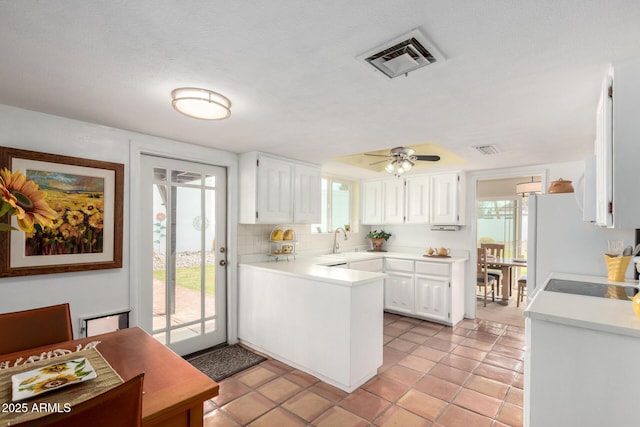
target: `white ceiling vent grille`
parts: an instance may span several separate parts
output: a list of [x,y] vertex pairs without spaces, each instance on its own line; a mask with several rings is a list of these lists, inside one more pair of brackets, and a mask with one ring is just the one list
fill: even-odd
[[394,39],[376,48],[359,55],[357,59],[373,67],[384,75],[389,78],[394,78],[408,73],[434,63],[444,61],[443,56],[419,29],[415,29],[410,32]]
[[494,145],[480,145],[476,146],[472,146],[474,148],[482,154],[485,155],[492,155],[497,154],[501,151]]

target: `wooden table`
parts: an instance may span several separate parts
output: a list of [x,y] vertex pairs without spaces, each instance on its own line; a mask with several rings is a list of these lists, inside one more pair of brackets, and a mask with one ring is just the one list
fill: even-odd
[[502,303],[508,305],[510,297],[510,293],[512,278],[512,271],[514,267],[527,267],[526,261],[517,261],[513,258],[497,257],[487,257],[487,267],[491,269],[500,269],[502,272],[503,281],[502,292]]
[[135,327],[95,336],[36,348],[4,355],[0,355],[0,361],[11,361],[11,366],[18,357],[26,358],[56,349],[66,349],[75,351],[78,344],[84,345],[96,341],[101,341],[96,347],[113,368],[125,381],[130,379],[141,372],[145,372],[142,407],[142,425],[146,427],[165,426],[177,427],[190,426],[203,426],[203,402],[218,395],[219,385],[141,329]]

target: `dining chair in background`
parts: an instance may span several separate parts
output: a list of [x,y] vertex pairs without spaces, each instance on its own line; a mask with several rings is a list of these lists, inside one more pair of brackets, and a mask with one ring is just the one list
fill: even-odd
[[488,272],[487,261],[487,255],[488,253],[486,248],[477,248],[477,286],[483,288],[484,307],[486,307],[487,302],[487,298],[488,288],[491,287],[491,292],[492,301],[495,301],[495,285],[496,281],[494,277],[490,276]]
[[115,426],[128,427],[141,427],[142,413],[142,403],[144,372],[107,391],[72,407],[71,411],[54,413],[37,419],[17,424],[13,426],[28,427],[111,427]]
[[[498,258],[504,258],[505,244],[503,243],[481,243],[481,248],[486,248],[488,255]],[[493,269],[489,268],[489,275],[495,278],[498,291],[501,289],[500,283],[504,279],[502,270],[498,269]],[[509,297],[511,296],[511,288],[509,291],[510,294]]]
[[522,276],[518,281],[517,296],[517,308],[521,304],[519,303],[523,301],[525,293],[527,282],[527,278],[526,276]]
[[15,312],[0,314],[0,354],[5,354],[55,343],[73,340],[73,334],[69,304],[62,304]]

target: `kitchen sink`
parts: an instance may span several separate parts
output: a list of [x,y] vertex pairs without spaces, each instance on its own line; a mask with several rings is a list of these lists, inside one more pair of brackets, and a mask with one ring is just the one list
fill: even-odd
[[350,262],[368,258],[376,258],[375,254],[371,252],[345,252],[343,253],[331,254],[321,255],[324,257],[333,258],[345,262]]

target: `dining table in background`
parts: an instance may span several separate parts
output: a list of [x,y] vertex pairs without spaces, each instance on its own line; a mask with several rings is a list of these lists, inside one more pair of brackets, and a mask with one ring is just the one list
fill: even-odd
[[[125,382],[142,372],[145,373],[143,388],[142,413],[142,426],[147,427],[199,427],[203,425],[203,406],[204,402],[218,395],[219,385],[214,381],[138,327],[133,327],[95,336],[63,342],[8,354],[0,355],[0,363],[9,362],[11,367],[20,358],[25,360],[32,356],[59,349],[77,351],[78,346],[83,347],[99,341],[96,348]],[[55,393],[65,393],[63,388]],[[27,363],[24,368],[28,370]]]
[[527,264],[525,260],[515,258],[499,257],[487,257],[487,264],[488,268],[501,270],[503,279],[502,282],[502,299],[501,303],[505,305],[509,304],[513,272],[514,268],[518,267],[522,268],[526,268]]

